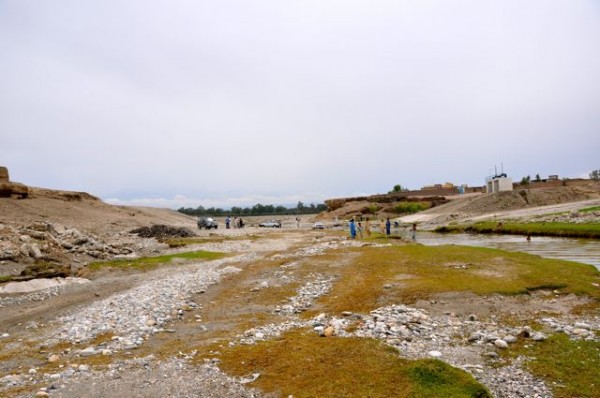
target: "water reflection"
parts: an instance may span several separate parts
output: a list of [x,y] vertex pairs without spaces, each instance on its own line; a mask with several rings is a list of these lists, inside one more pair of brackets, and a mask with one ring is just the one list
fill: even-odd
[[[539,255],[543,257],[575,261],[595,265],[600,271],[600,240],[594,240],[532,236],[531,241],[527,241],[525,236],[513,235],[477,234],[442,234],[420,231],[416,235],[416,242],[426,245],[437,245],[450,244],[496,248],[511,251],[516,251]],[[405,238],[410,239],[410,232],[407,231]]]

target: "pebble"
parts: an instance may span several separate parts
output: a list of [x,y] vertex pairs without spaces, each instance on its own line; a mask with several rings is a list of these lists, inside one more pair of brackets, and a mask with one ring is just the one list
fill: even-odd
[[326,337],[330,337],[334,335],[335,334],[335,330],[332,326],[327,326],[323,332],[323,336]]
[[58,355],[54,354],[52,355],[48,358],[48,362],[53,363],[54,363],[60,360],[60,357]]
[[506,341],[499,339],[498,339],[494,341],[494,344],[497,348],[504,349],[508,348],[508,344]]
[[513,343],[517,342],[517,338],[515,336],[511,335],[506,335],[502,340],[506,341],[505,342],[510,344]]
[[532,340],[537,341],[543,341],[547,339],[546,335],[540,332],[535,332],[531,337]]

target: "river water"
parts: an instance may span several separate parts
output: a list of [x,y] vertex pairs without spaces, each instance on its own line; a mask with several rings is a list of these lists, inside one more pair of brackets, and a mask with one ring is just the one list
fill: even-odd
[[[600,240],[580,239],[532,236],[531,241],[527,241],[525,236],[515,235],[480,234],[452,233],[445,234],[422,231],[418,231],[416,237],[418,243],[431,246],[449,244],[496,248],[511,251],[518,251],[538,255],[542,257],[574,261],[593,265],[600,270]],[[410,240],[409,231],[401,234]]]

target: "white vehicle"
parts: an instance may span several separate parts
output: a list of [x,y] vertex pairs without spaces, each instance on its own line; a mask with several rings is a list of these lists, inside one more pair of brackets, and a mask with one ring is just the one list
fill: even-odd
[[325,229],[325,225],[321,222],[315,222],[312,227],[312,229]]
[[274,228],[281,228],[281,222],[277,220],[269,220],[259,224],[259,227]]

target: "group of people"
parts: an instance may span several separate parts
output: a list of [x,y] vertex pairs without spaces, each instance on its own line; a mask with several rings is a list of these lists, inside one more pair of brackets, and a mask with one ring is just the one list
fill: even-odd
[[243,228],[245,224],[244,223],[243,219],[240,217],[236,217],[232,220],[230,216],[227,216],[225,220],[226,229],[230,229],[231,227],[236,228]]
[[[358,237],[362,239],[363,237],[363,230],[362,221],[357,221],[353,218],[351,218],[349,224],[350,231],[350,235],[351,239],[356,239],[358,235]],[[385,235],[389,237],[391,234],[391,222],[389,217],[384,220],[382,219],[379,227],[382,234],[385,230]],[[370,219],[366,218],[364,230],[368,238],[371,236]],[[411,230],[412,239],[416,241],[416,231],[417,227],[415,222],[414,224],[413,222]]]

